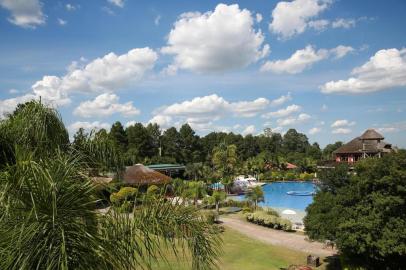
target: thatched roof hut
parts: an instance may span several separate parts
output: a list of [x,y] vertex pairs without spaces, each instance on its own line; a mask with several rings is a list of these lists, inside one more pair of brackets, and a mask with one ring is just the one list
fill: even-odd
[[141,164],[136,164],[128,168],[127,166],[127,168],[123,176],[123,179],[125,183],[133,185],[161,185],[169,183],[172,179],[170,177],[163,174],[147,167]]

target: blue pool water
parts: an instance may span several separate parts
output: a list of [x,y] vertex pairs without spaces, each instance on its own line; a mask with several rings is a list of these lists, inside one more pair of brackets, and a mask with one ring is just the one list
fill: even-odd
[[[316,191],[316,187],[313,183],[305,182],[273,182],[266,185],[262,187],[264,192],[265,202],[258,204],[261,206],[273,207],[278,208],[285,208],[296,209],[304,211],[307,206],[313,201],[313,196],[296,196],[288,195],[287,192],[292,191],[308,192],[312,192]],[[246,196],[242,195],[237,198],[243,200]]]

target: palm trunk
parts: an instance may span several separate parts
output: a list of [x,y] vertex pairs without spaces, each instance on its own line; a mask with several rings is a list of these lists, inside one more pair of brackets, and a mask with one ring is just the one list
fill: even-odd
[[216,210],[218,216],[219,214],[219,204],[220,203],[216,202]]

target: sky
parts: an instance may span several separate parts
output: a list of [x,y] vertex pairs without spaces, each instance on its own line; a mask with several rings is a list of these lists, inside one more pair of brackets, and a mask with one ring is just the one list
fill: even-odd
[[188,123],[202,136],[214,130],[254,135],[261,134],[266,127],[283,134],[292,127],[306,134],[312,142],[317,142],[322,146],[339,140],[347,141],[359,135],[368,128],[374,128],[383,134],[387,141],[400,147],[406,147],[406,18],[406,1],[338,0],[250,1],[202,1],[180,0],[162,1],[98,0],[86,1],[0,0],[0,118],[12,111],[18,103],[41,97],[41,101],[58,109],[71,135],[80,127],[89,129],[109,128],[117,119],[127,126],[135,122],[159,124],[163,129]]

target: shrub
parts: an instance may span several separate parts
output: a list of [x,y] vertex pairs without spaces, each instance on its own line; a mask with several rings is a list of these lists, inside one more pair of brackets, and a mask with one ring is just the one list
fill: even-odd
[[263,226],[280,230],[291,230],[292,228],[292,224],[289,220],[281,218],[277,216],[270,215],[263,211],[256,211],[258,212],[250,213],[246,214],[246,217],[247,221]]
[[213,223],[217,222],[218,216],[216,212],[214,211],[206,211],[204,214],[205,217],[207,222],[210,224],[215,224]]
[[280,216],[278,212],[274,209],[269,207],[264,207],[263,210],[266,214],[278,217]]
[[123,202],[127,201],[131,201],[134,200],[138,192],[138,190],[137,188],[129,187],[123,187],[118,191],[120,192],[112,193],[110,196],[110,201],[113,205],[120,206]]
[[247,213],[251,213],[252,211],[253,210],[249,207],[244,207],[243,206],[242,211],[244,214]]
[[152,195],[157,194],[159,191],[159,187],[155,185],[150,185],[152,186],[149,186],[147,190],[147,194]]

